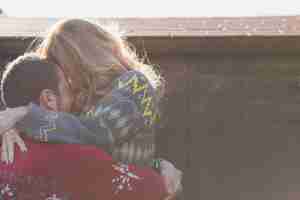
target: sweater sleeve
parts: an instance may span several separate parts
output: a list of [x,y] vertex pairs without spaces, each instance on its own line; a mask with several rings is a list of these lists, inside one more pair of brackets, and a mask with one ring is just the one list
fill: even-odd
[[16,128],[20,130],[27,136],[33,139],[37,140],[41,142],[57,143],[80,144],[93,144],[98,146],[105,147],[111,143],[111,141],[105,129],[97,125],[97,120],[92,118],[84,118],[78,117],[68,113],[59,112],[55,112],[47,110],[37,105],[32,103],[30,106],[29,113],[20,121],[16,124]]

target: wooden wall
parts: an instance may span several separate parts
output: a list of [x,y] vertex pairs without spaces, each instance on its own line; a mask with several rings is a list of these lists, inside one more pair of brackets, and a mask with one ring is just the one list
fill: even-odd
[[[300,70],[300,57],[297,52],[279,53],[253,51],[241,53],[223,51],[223,53],[214,54],[194,53],[156,54],[152,52],[149,57],[152,63],[159,64],[167,82],[167,92],[164,104],[164,115],[158,133],[159,155],[173,161],[178,167],[184,171],[184,195],[186,200],[199,200],[238,199],[245,200],[262,199],[267,200],[300,199]],[[16,55],[12,54],[6,55],[2,53],[1,61],[11,60]]]
[[170,93],[166,96],[165,113],[159,138],[160,150],[161,154],[173,161],[185,172],[184,181],[185,199],[241,199],[245,200],[262,199],[278,200],[300,198],[300,81],[300,57],[296,55],[261,55],[250,54],[246,55],[181,55],[152,58],[155,63],[160,63],[168,81]]

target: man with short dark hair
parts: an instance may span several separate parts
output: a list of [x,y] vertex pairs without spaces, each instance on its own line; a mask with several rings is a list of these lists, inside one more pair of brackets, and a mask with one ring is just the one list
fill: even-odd
[[[25,138],[25,142],[29,152],[24,154],[17,149],[14,164],[6,165],[0,162],[0,199],[43,199],[47,200],[70,199],[87,199],[91,200],[95,199],[163,199],[166,195],[166,191],[161,177],[149,168],[140,168],[130,165],[117,164],[104,152],[91,146],[82,146],[78,144],[47,144],[37,143]],[[71,106],[72,100],[71,94],[68,91],[67,82],[64,77],[63,72],[55,65],[39,58],[38,56],[33,54],[20,57],[10,64],[4,74],[1,82],[2,94],[2,99],[7,107],[15,107],[26,105],[30,102],[34,102],[46,109],[56,111],[63,110]],[[56,117],[55,112],[46,119],[49,122]],[[51,126],[44,127],[46,132]]]
[[33,102],[40,105],[40,100],[39,98],[44,89],[50,90],[54,92],[60,97],[58,94],[58,87],[59,79],[58,75],[57,70],[52,64],[46,61],[42,61],[34,54],[27,54],[26,56],[22,56],[10,63],[7,67],[3,74],[2,85],[2,101],[9,107],[15,107],[28,105],[28,102]]

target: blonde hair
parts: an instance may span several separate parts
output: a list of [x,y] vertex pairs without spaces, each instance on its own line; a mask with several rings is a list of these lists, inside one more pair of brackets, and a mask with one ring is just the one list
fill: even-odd
[[44,40],[36,50],[42,57],[50,60],[60,66],[69,82],[75,96],[76,105],[81,111],[84,106],[90,106],[96,98],[102,97],[109,91],[113,80],[128,70],[137,70],[142,72],[148,79],[154,88],[158,90],[162,85],[162,80],[159,74],[153,70],[153,67],[144,63],[140,60],[135,52],[122,37],[117,31],[108,30],[108,28],[86,20],[78,19],[70,19],[66,20],[61,20],[52,26]]

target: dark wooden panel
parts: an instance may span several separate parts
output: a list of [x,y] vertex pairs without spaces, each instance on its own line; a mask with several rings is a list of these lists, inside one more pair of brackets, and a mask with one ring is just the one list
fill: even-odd
[[[272,55],[297,55],[300,50],[300,37],[296,35],[292,36],[255,36],[251,37],[245,36],[221,36],[181,37],[161,37],[139,36],[132,36],[128,38],[128,41],[134,45],[140,53],[145,51],[150,55],[157,56],[166,55],[164,56],[177,55],[181,56],[184,55],[199,55],[199,54],[211,56],[222,55],[226,54],[229,55],[250,55],[248,54],[255,55],[259,54]],[[12,38],[0,37],[0,55],[11,55],[23,53],[34,39],[34,37],[26,37],[22,38],[14,37]]]
[[[300,59],[293,57],[270,57],[258,56],[236,57],[229,57],[199,58],[190,59],[190,67],[194,69],[194,74],[191,79],[190,98],[191,113],[186,118],[190,121],[191,131],[191,173],[196,175],[190,177],[197,180],[189,180],[192,187],[197,187],[192,191],[198,199],[283,199],[287,199],[289,192],[300,192],[300,161],[298,157],[300,150],[300,137],[298,133],[300,129],[300,100],[299,75],[300,69],[299,65]],[[197,186],[191,183],[200,182]]]
[[178,167],[182,169],[186,166],[188,138],[186,136],[188,131],[188,127],[186,122],[186,116],[188,115],[189,107],[188,97],[186,93],[188,87],[186,77],[190,77],[187,67],[184,60],[178,60],[172,56],[170,57],[164,57],[156,58],[152,59],[153,63],[159,63],[163,75],[166,82],[166,93],[163,99],[162,104],[162,108],[163,113],[161,121],[160,126],[158,137],[158,142],[159,154],[175,162]]

